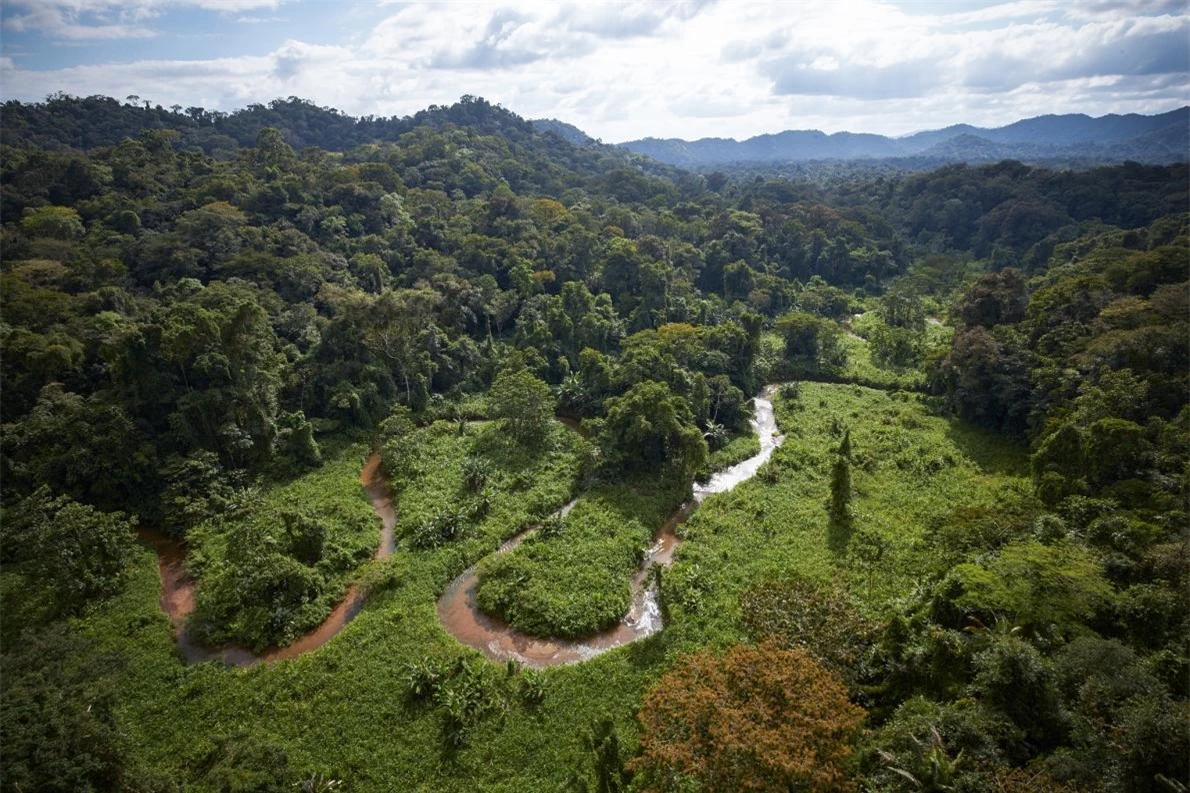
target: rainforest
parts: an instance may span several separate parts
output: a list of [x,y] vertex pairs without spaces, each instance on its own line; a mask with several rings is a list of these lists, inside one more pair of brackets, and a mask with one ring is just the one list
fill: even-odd
[[4,791],[272,792],[507,791],[622,793],[629,791],[1186,791],[1189,784],[1190,230],[1187,165],[1034,166],[1013,160],[912,171],[828,163],[787,176],[755,167],[689,172],[591,139],[572,141],[475,96],[402,118],[354,118],[294,97],[227,113],[58,94],[41,103],[6,102],[0,132],[0,477],[0,784]]

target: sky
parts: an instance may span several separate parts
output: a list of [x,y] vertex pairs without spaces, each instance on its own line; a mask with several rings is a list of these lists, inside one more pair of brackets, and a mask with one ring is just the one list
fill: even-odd
[[993,127],[1045,113],[1159,113],[1190,103],[1190,0],[785,0],[646,0],[642,2],[416,2],[327,0],[0,0],[0,96],[38,102],[51,94],[137,96],[156,104],[224,110],[293,95],[355,115],[405,115],[470,94],[499,104],[527,118],[559,118],[608,143],[647,137],[745,137],[788,129],[844,130],[897,135],[959,123]]

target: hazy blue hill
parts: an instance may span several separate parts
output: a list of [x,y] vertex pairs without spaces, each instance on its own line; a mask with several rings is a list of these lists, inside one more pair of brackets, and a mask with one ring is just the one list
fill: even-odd
[[978,135],[982,129],[966,124],[956,124],[941,129],[922,131],[895,139],[904,152],[917,154],[945,141],[967,134]]
[[1190,152],[1190,131],[1184,122],[1177,122],[1173,124],[1108,146],[1108,150],[1113,152],[1121,159],[1139,160],[1139,153],[1144,152],[1158,157],[1163,151],[1168,161],[1186,161]]
[[894,156],[900,152],[896,141],[881,135],[862,133],[841,132],[828,135],[817,130],[791,131],[754,137],[744,143],[751,152],[770,158],[788,157],[794,159],[857,158]]
[[1119,115],[1114,114],[1096,118],[1082,114],[1048,115],[1022,120],[1000,128],[981,130],[977,133],[995,142],[1043,144],[1057,146],[1066,146],[1083,143],[1100,143],[1129,140],[1177,124],[1186,127],[1190,122],[1190,107],[1183,108],[1155,116],[1146,116],[1137,114]]
[[921,156],[968,162],[979,161],[990,161],[1011,158],[1019,154],[1018,147],[1004,145],[975,134],[965,133],[943,140],[919,152]]
[[882,135],[843,132],[827,134],[817,130],[792,130],[757,136],[741,141],[728,138],[707,138],[694,141],[649,138],[619,144],[628,149],[674,165],[689,167],[711,167],[723,164],[819,160],[875,159],[924,156],[954,161],[978,161],[1007,158],[1080,159],[1092,152],[1097,156],[1160,163],[1185,160],[1190,142],[1190,106],[1159,115],[1109,115],[1097,118],[1081,114],[1039,116],[997,128],[987,129],[961,124],[893,139]]

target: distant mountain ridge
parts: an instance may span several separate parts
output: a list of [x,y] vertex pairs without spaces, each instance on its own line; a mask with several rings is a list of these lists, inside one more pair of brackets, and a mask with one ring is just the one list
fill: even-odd
[[1082,114],[1047,115],[1021,120],[999,128],[982,128],[961,124],[896,138],[876,134],[843,132],[827,134],[818,130],[792,130],[756,136],[742,141],[726,138],[706,138],[694,140],[646,138],[618,144],[624,148],[679,167],[696,168],[730,164],[790,161],[908,158],[918,157],[960,161],[981,161],[1011,158],[1026,159],[1094,158],[1159,163],[1186,161],[1190,152],[1190,105],[1175,110],[1152,116],[1134,114],[1093,117]]

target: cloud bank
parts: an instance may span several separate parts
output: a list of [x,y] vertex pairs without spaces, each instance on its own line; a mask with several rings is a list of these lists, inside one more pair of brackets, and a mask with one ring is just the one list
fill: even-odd
[[[1,6],[5,33],[33,37],[49,48],[120,39],[130,57],[32,69],[6,43],[0,81],[5,97],[36,101],[57,90],[78,95],[141,96],[156,102],[227,110],[292,94],[357,115],[402,115],[470,93],[493,100],[527,117],[557,117],[611,142],[641,137],[746,136],[792,128],[900,133],[959,122],[994,125],[1049,112],[1161,112],[1187,103],[1190,66],[1190,20],[1185,3],[1114,0],[1078,3],[1027,0],[962,7],[857,0],[787,3],[714,2],[710,0],[623,3],[467,2],[350,6],[362,23],[332,40],[301,30],[300,22],[314,7],[270,0],[7,0]],[[221,26],[293,32],[264,51],[238,51],[213,36],[208,56],[183,60],[136,56],[136,47],[183,34],[176,21],[182,13],[217,15]]]

